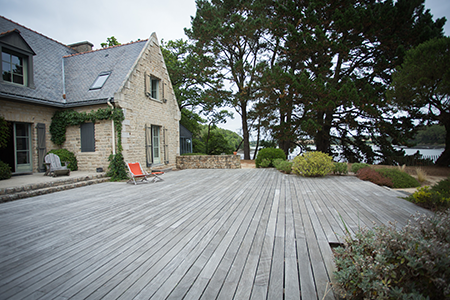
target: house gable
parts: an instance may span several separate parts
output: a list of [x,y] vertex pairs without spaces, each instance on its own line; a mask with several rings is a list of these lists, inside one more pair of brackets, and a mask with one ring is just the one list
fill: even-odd
[[[121,87],[114,97],[115,105],[123,109],[125,116],[122,131],[122,140],[124,151],[124,157],[126,161],[140,161],[145,166],[155,168],[160,164],[169,165],[174,164],[176,155],[179,154],[179,128],[180,112],[156,35],[152,34],[132,69],[127,76]],[[159,80],[158,90],[159,96],[156,96],[149,91],[149,78]],[[155,159],[155,142],[159,143],[160,156],[161,160]],[[155,140],[155,133],[158,138]]]
[[36,54],[26,41],[23,38],[20,34],[20,30],[15,29],[14,30],[3,33],[0,34],[0,43],[1,43],[10,47],[14,50],[19,52],[23,52],[27,54],[33,55],[37,55]]

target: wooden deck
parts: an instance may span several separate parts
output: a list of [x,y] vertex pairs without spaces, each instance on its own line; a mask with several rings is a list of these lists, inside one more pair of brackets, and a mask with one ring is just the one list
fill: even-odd
[[154,184],[141,184],[137,186],[123,183],[106,183],[0,204],[0,299],[246,299],[334,299],[333,290],[325,296],[328,284],[332,279],[333,266],[332,253],[329,243],[337,243],[344,233],[342,218],[349,229],[353,231],[359,227],[395,221],[402,227],[412,213],[424,210],[398,197],[404,194],[358,180],[352,176],[317,178],[305,178],[283,174],[273,169],[243,169],[239,170],[187,170],[170,172],[164,175],[165,181]]

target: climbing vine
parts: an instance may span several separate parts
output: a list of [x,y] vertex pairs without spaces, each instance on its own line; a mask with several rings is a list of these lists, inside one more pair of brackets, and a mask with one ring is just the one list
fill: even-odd
[[122,123],[124,119],[124,115],[122,109],[108,107],[104,109],[101,108],[96,111],[86,112],[78,112],[71,110],[57,111],[52,118],[52,122],[50,126],[51,141],[57,145],[62,145],[66,140],[66,128],[69,126],[75,126],[87,122],[94,122],[97,120],[113,120],[115,131],[117,134],[117,151],[115,155],[111,154],[109,158],[110,164],[107,176],[111,177],[111,181],[116,181],[128,178],[127,177],[124,160],[123,160],[121,139]]
[[8,125],[3,116],[0,116],[0,148],[8,147],[7,146],[10,135],[10,131]]

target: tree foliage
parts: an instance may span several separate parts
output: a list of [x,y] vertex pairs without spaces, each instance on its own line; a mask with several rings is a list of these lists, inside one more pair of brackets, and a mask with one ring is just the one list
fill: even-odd
[[175,41],[161,42],[161,50],[169,73],[176,98],[181,111],[181,118],[180,123],[195,135],[200,135],[201,125],[217,115],[216,110],[222,106],[229,93],[222,90],[222,81],[215,75],[217,71],[211,58],[193,51],[193,45],[185,40],[180,39]]
[[119,43],[117,39],[113,36],[107,38],[106,42],[102,43],[101,42],[101,47],[104,48],[120,45],[122,44],[120,43]]
[[215,125],[210,126],[206,125],[202,125],[202,128],[198,135],[194,136],[194,153],[202,153],[210,155],[231,154],[233,153],[239,144],[241,138],[239,135],[232,131],[220,128]]
[[[398,155],[391,144],[404,144],[413,133],[411,120],[395,115],[392,107],[385,97],[386,88],[391,81],[391,74],[402,61],[405,51],[433,37],[442,36],[442,29],[445,19],[433,21],[430,12],[424,10],[423,1],[375,1],[346,0],[334,1],[304,1],[300,3],[286,0],[274,2],[270,25],[271,51],[278,53],[276,60],[266,60],[260,70],[263,101],[258,107],[260,115],[266,116],[265,121],[271,129],[281,148],[286,152],[306,139],[314,139],[317,150],[331,154],[331,141],[338,141],[346,158],[351,162],[365,160],[371,163],[380,155]],[[381,147],[379,153],[374,153],[372,147],[365,142],[369,138]]]
[[408,51],[404,62],[393,75],[393,79],[392,88],[389,92],[389,96],[393,99],[400,109],[408,112],[410,118],[426,124],[431,123],[437,123],[441,125],[445,128],[446,132],[445,143],[447,147],[436,162],[437,165],[446,166],[450,166],[450,36],[437,39],[432,39]]
[[423,127],[425,128],[419,130],[413,141],[416,145],[443,145],[445,144],[445,140],[446,132],[445,127],[440,125],[430,125],[430,126]]
[[185,30],[188,37],[195,42],[195,51],[209,57],[219,71],[216,75],[217,80],[225,80],[232,85],[233,94],[231,98],[226,99],[228,104],[233,107],[241,115],[244,144],[244,159],[250,159],[248,112],[251,104],[255,99],[257,81],[256,66],[263,59],[265,48],[265,35],[267,31],[266,20],[267,20],[266,5],[269,1],[235,0],[231,1],[221,0],[196,0],[197,10],[196,15],[192,20],[192,28]]

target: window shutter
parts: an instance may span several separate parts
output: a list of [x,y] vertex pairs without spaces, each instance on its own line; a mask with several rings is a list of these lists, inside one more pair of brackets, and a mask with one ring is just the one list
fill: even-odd
[[80,129],[81,127],[81,152],[95,152],[95,143],[94,124],[95,123],[91,122],[89,123],[85,123],[81,124]]
[[145,92],[146,96],[152,95],[151,94],[151,79],[149,74],[147,73],[145,73]]

